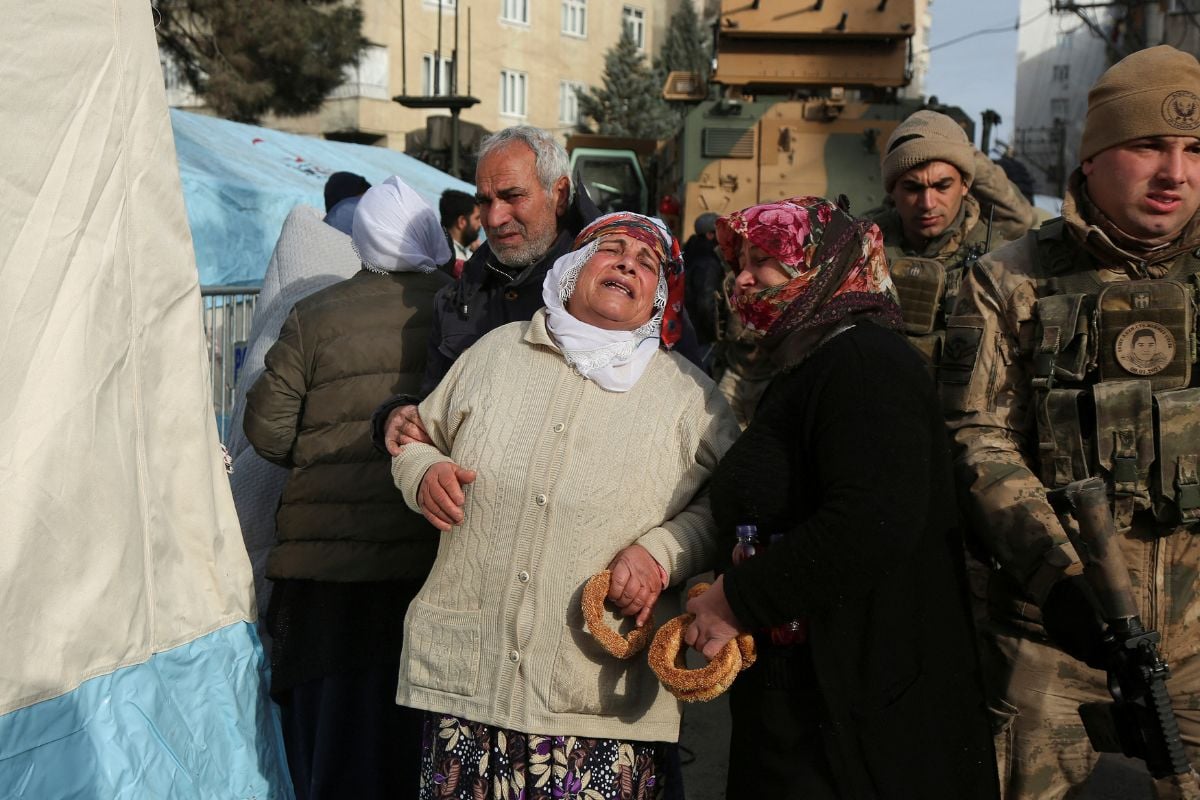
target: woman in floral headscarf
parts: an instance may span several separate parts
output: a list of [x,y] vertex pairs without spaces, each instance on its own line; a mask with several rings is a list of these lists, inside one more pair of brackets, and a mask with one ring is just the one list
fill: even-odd
[[716,533],[703,490],[716,463],[737,435],[737,425],[711,380],[670,348],[679,337],[683,282],[679,250],[669,232],[654,220],[634,214],[613,214],[592,222],[546,276],[543,308],[528,322],[508,324],[487,334],[461,356],[419,410],[434,445],[408,443],[393,463],[393,475],[407,502],[444,532],[433,570],[406,615],[398,703],[427,711],[421,797],[507,800],[653,798],[663,792],[662,743],[678,740],[679,705],[658,682],[644,658],[621,662],[604,652],[584,627],[580,605],[581,587],[597,571],[612,570],[609,598],[622,614],[642,622],[679,613],[678,593],[659,593],[716,562]]
[[824,199],[805,197],[748,208],[718,220],[717,237],[723,256],[737,271],[732,307],[780,367],[746,431],[723,459],[710,484],[714,516],[731,552],[735,525],[756,525],[764,551],[727,569],[710,590],[687,604],[696,617],[684,639],[710,658],[737,632],[755,632],[760,658],[731,688],[732,726],[728,798],[983,798],[996,796],[995,764],[967,611],[948,446],[932,383],[919,356],[896,331],[901,319],[876,225],[852,217]]

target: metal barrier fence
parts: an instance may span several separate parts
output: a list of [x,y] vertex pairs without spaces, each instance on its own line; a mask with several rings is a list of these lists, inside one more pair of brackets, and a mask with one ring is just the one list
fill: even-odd
[[208,350],[213,399],[221,441],[226,443],[233,410],[236,382],[243,364],[259,291],[258,287],[232,286],[201,286],[203,321]]

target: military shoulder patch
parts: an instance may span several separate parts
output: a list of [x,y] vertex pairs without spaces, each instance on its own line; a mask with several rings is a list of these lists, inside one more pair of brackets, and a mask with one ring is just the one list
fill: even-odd
[[978,355],[984,327],[982,316],[955,316],[948,320],[945,342],[943,346],[938,372],[938,380],[943,383],[964,384],[969,383]]

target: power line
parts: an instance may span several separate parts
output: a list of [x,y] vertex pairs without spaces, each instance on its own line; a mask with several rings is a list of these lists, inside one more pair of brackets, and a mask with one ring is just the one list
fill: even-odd
[[1031,23],[1050,13],[1049,8],[1025,20],[1018,19],[1014,24],[980,29],[944,42],[927,47],[920,54],[927,53],[965,41],[982,35],[1015,31],[1026,25]]

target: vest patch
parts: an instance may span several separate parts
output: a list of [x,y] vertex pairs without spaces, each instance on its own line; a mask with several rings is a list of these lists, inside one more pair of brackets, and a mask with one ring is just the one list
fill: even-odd
[[1132,375],[1145,376],[1155,375],[1167,367],[1175,357],[1176,345],[1174,337],[1166,327],[1154,322],[1138,322],[1128,326],[1117,335],[1115,346],[1115,356],[1119,365]]

